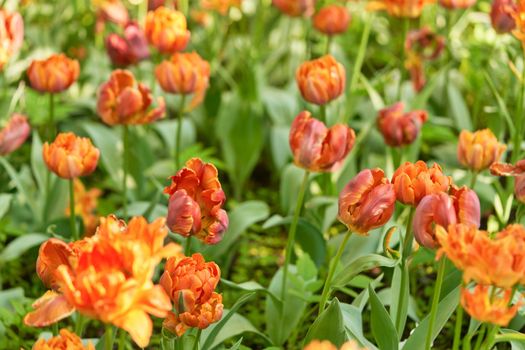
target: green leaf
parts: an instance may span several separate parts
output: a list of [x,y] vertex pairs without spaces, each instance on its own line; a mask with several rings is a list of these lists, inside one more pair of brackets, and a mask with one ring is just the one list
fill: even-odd
[[35,130],[32,135],[31,162],[31,167],[39,189],[40,189],[40,193],[44,193],[45,189],[45,180],[47,169],[43,160],[42,147],[42,143],[37,132]]
[[313,340],[327,340],[339,347],[345,342],[346,338],[345,330],[343,321],[343,317],[339,301],[335,297],[328,307],[322,312],[309,329],[304,341],[304,345],[308,344]]
[[[400,320],[399,328],[397,329],[399,338],[399,341],[402,336],[402,333],[405,327],[408,312],[410,291],[409,280],[409,273],[408,266],[406,263],[405,266],[398,265],[394,267],[394,274],[392,280],[390,308],[390,315],[393,320]],[[399,296],[402,292],[401,303],[399,303]],[[401,284],[404,278],[404,285]]]
[[393,267],[398,264],[398,260],[394,260],[377,254],[369,254],[358,258],[345,265],[338,274],[334,277],[333,284],[334,288],[346,286],[355,276],[364,271],[370,270],[375,267]]
[[250,281],[241,283],[238,284],[228,280],[224,279],[221,278],[221,284],[231,288],[246,291],[260,292],[269,295],[275,302],[280,303],[280,299],[275,295],[258,283],[254,281]]
[[0,292],[0,308],[6,308],[10,307],[12,299],[13,300],[19,300],[24,298],[24,292],[23,288],[19,287],[15,288],[13,288],[1,291]]
[[373,288],[369,285],[369,290],[371,313],[371,327],[372,333],[380,349],[385,350],[398,350],[398,335],[393,322],[385,308],[377,296]]
[[4,194],[0,194],[0,219],[2,219],[8,211],[10,207],[11,201],[13,197],[11,194],[7,194],[3,193]]
[[522,333],[515,330],[509,329],[500,329],[501,334],[496,335],[495,340],[496,343],[505,342],[510,342],[512,350],[525,350],[525,334]]
[[459,90],[452,84],[447,85],[447,90],[449,102],[449,106],[451,114],[454,119],[457,130],[472,130],[471,117],[465,101]]
[[0,254],[0,262],[4,263],[18,258],[28,250],[34,247],[39,245],[43,242],[50,238],[46,235],[38,233],[30,233],[19,237],[10,242]]
[[343,317],[343,321],[346,331],[348,335],[348,338],[353,339],[360,343],[360,345],[365,347],[370,350],[377,349],[371,342],[367,340],[363,333],[362,324],[363,326],[362,317],[362,313],[360,309],[353,305],[342,303],[341,302],[340,306]]

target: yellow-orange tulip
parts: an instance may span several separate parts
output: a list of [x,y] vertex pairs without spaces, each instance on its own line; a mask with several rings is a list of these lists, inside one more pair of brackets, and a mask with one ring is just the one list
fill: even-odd
[[482,285],[476,285],[471,291],[467,288],[462,288],[461,295],[461,304],[468,314],[474,319],[480,322],[486,323],[484,322],[495,324],[503,327],[508,325],[512,318],[516,315],[519,304],[511,306],[512,290],[508,289],[494,293],[493,292],[490,286]]
[[222,15],[226,15],[228,11],[231,7],[240,7],[241,3],[241,0],[201,0],[201,7],[206,10],[210,11],[216,11],[220,13]]
[[27,71],[27,74],[32,88],[40,92],[56,93],[61,92],[69,88],[78,78],[80,71],[79,61],[70,59],[63,54],[55,54],[44,60],[36,60],[32,61]]
[[319,105],[323,105],[337,98],[344,92],[346,81],[346,75],[344,67],[330,55],[326,55],[320,58],[305,62],[297,69],[296,76],[296,81],[303,98],[307,101]]
[[471,132],[464,130],[460,133],[457,152],[458,159],[462,165],[463,165],[474,171],[478,172],[488,168],[494,163],[498,161],[506,148],[505,144],[500,144],[490,129],[485,129],[474,132]]
[[476,0],[439,0],[439,4],[444,7],[448,9],[465,9],[472,6],[476,3]]
[[[89,236],[94,234],[99,221],[98,217],[95,213],[97,206],[98,198],[103,193],[99,188],[93,188],[87,191],[80,179],[74,179],[74,193],[75,211],[76,215],[80,215],[82,219],[84,227],[84,235]],[[70,216],[70,209],[67,205],[65,212],[66,215]]]
[[[303,348],[303,350],[338,350],[338,348],[329,341],[326,340],[322,341],[317,340],[313,340],[313,341]],[[353,340],[352,340],[343,344],[339,350],[367,350],[366,348],[362,348]]]
[[150,44],[157,48],[158,51],[164,54],[168,54],[184,50],[189,42],[190,37],[190,33],[187,29],[187,22],[185,17],[181,12],[161,6],[153,11],[148,12],[145,25],[145,34]]
[[435,2],[435,0],[379,0],[377,1],[373,1],[368,4],[367,8],[372,11],[381,10],[386,10],[388,14],[394,17],[409,18],[416,18],[420,16],[422,12],[425,5],[430,4]]
[[95,348],[89,340],[86,345],[84,345],[81,338],[77,335],[64,328],[60,330],[59,335],[58,335],[47,340],[42,338],[40,339],[33,345],[32,350],[95,350]]

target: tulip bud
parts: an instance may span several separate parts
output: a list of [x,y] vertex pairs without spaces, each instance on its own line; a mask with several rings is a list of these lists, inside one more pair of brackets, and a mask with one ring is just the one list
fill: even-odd
[[383,170],[377,168],[375,169],[366,169],[357,174],[345,187],[340,194],[339,199],[339,210],[338,219],[348,227],[352,231],[360,234],[367,235],[370,230],[383,226],[391,217],[394,211],[396,198],[393,186],[385,176]]
[[352,148],[355,140],[355,134],[353,130],[346,125],[338,124],[328,128],[320,121],[311,117],[309,112],[303,111],[294,120],[291,127],[289,137],[289,141],[296,165],[311,171],[322,172],[326,172],[333,171],[345,158]]
[[149,51],[147,42],[143,32],[137,24],[132,22],[127,25],[124,32],[124,38],[114,33],[109,35],[106,40],[106,48],[109,56],[113,64],[119,66],[126,66],[137,63],[145,58],[149,57]]
[[472,226],[476,228],[480,227],[481,214],[480,209],[480,202],[477,193],[465,186],[459,188],[453,185],[452,185],[450,190],[450,194],[452,197],[454,202],[454,206],[458,223],[460,223]]
[[296,80],[300,91],[304,99],[309,102],[319,105],[323,105],[339,97],[344,92],[346,81],[346,75],[344,67],[336,61],[334,57],[330,55],[326,55],[320,58],[303,63],[298,69],[296,73]]
[[407,18],[416,18],[420,16],[422,12],[425,5],[436,2],[433,0],[378,0],[369,2],[367,8],[369,11],[386,10],[390,16],[396,17]]
[[148,13],[146,18],[145,31],[146,36],[150,44],[156,47],[158,51],[165,54],[169,54],[184,50],[189,42],[190,37],[190,33],[187,29],[187,24],[185,16],[179,11],[169,9],[161,6],[155,10]]
[[405,113],[404,112],[404,105],[401,101],[395,104],[379,111],[377,122],[378,127],[384,138],[386,144],[393,147],[408,145],[414,142],[418,135],[422,126],[426,121],[428,117],[427,111],[417,110]]
[[343,33],[346,31],[350,23],[351,18],[350,14],[345,6],[339,5],[329,5],[324,7],[317,12],[313,18],[313,26],[320,32],[330,36]]
[[13,152],[23,145],[26,140],[29,136],[31,129],[26,117],[20,114],[15,113],[11,117],[8,122],[3,129],[0,130],[0,156],[3,156]]
[[498,143],[498,140],[490,129],[485,129],[474,132],[474,133],[464,130],[460,133],[457,153],[460,163],[472,170],[478,172],[488,168],[492,164],[498,161],[506,148],[506,145]]
[[0,70],[5,65],[12,55],[19,51],[23,43],[24,33],[24,25],[23,20],[20,14],[16,12],[10,13],[5,10],[0,10],[0,39],[2,44],[0,48]]
[[272,0],[272,4],[276,7],[283,13],[289,16],[294,17],[299,17],[301,16],[306,17],[310,17],[314,12],[315,8],[316,0]]
[[169,199],[167,224],[171,231],[186,237],[190,236],[191,232],[199,232],[201,228],[201,211],[198,203],[187,194],[185,190],[177,190]]
[[476,0],[439,0],[439,4],[444,7],[448,9],[464,9],[468,8],[472,6],[476,3]]
[[78,61],[67,58],[64,54],[55,54],[44,60],[36,60],[32,61],[27,71],[27,74],[32,88],[40,92],[56,93],[61,92],[69,88],[78,78],[80,71],[80,67]]
[[129,21],[129,17],[128,12],[126,8],[123,3],[119,0],[98,0],[94,1],[98,19],[97,21],[101,22],[105,22],[107,21],[112,22],[120,26],[125,26]]
[[72,133],[59,133],[54,142],[50,144],[46,142],[43,146],[43,156],[46,166],[59,177],[69,179],[91,174],[96,168],[99,157],[99,150],[92,145],[91,141],[87,138],[78,137]]
[[491,22],[492,26],[496,32],[500,34],[507,33],[511,32],[516,26],[516,24],[512,14],[516,9],[516,4],[511,0],[493,0],[491,9],[490,14]]

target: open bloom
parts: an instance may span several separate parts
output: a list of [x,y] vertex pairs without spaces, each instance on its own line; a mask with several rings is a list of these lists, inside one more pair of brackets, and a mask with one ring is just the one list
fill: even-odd
[[11,117],[5,126],[0,131],[0,156],[3,156],[13,152],[23,145],[30,133],[31,129],[26,117],[20,114],[15,113]]
[[330,36],[343,33],[346,31],[350,23],[351,18],[350,14],[345,6],[339,5],[327,5],[319,10],[313,17],[313,24],[314,28],[323,33]]
[[199,158],[192,158],[187,162],[185,167],[172,177],[172,183],[164,190],[170,197],[169,201],[167,221],[169,228],[174,232],[187,237],[191,235],[195,236],[206,244],[215,244],[221,241],[222,237],[228,226],[229,220],[226,212],[222,207],[226,198],[218,178],[218,172],[214,164],[202,162]]
[[492,164],[498,161],[503,153],[506,149],[506,145],[500,144],[495,136],[490,129],[484,129],[475,132],[471,132],[464,130],[460,133],[457,152],[458,159],[462,165],[463,165],[474,171],[478,172],[488,168]]
[[277,8],[283,13],[289,16],[294,17],[299,17],[301,16],[306,17],[310,17],[314,12],[315,8],[316,0],[272,0],[272,4]]
[[435,162],[432,167],[428,167],[424,161],[417,161],[416,163],[404,162],[395,172],[392,178],[397,200],[404,204],[408,205],[417,206],[425,195],[442,192],[447,192],[452,181],[450,177],[444,175],[440,166]]
[[148,12],[146,19],[145,32],[147,38],[150,44],[156,47],[158,51],[164,54],[168,54],[184,50],[189,42],[190,37],[190,33],[187,29],[187,22],[185,17],[181,12],[161,6],[153,11]]
[[108,36],[106,40],[106,48],[109,56],[113,64],[119,66],[126,66],[134,64],[149,57],[149,50],[147,41],[144,33],[137,23],[131,22],[125,26],[123,37],[113,33]]
[[397,147],[411,144],[415,141],[423,125],[426,121],[428,117],[427,111],[417,110],[405,113],[404,110],[404,105],[401,101],[395,104],[379,111],[377,122],[378,127],[384,138],[386,144],[393,147]]
[[345,68],[330,55],[326,55],[320,58],[305,62],[296,70],[296,80],[301,94],[306,101],[319,105],[323,105],[339,97],[344,92],[346,81]]
[[516,24],[512,14],[516,9],[516,5],[513,0],[493,0],[490,13],[491,22],[492,26],[496,32],[502,34],[511,32],[516,26]]
[[355,140],[355,132],[349,127],[342,124],[338,124],[328,128],[320,121],[312,117],[308,111],[302,111],[294,120],[291,127],[289,137],[289,141],[296,165],[311,171],[326,172],[334,170],[345,158],[352,148]]
[[395,206],[396,199],[393,185],[390,182],[384,175],[383,170],[377,168],[375,169],[366,169],[357,174],[345,187],[340,194],[339,199],[339,211],[338,218],[342,222],[352,231],[357,233],[366,235],[371,230],[384,225],[392,216]]
[[32,88],[40,92],[56,93],[61,92],[69,88],[78,78],[80,71],[79,61],[70,59],[63,54],[55,54],[44,60],[36,60],[32,61],[27,71],[27,74]]
[[461,295],[461,304],[470,316],[480,322],[486,323],[484,322],[495,324],[503,327],[508,325],[512,318],[516,315],[519,305],[511,305],[512,290],[508,289],[494,293],[492,292],[492,287],[485,285],[476,285],[471,291],[467,288],[462,288]]
[[60,330],[59,335],[58,335],[47,340],[41,338],[33,345],[32,350],[94,350],[96,349],[90,341],[85,346],[79,336],[65,328]]
[[94,147],[88,138],[77,137],[74,133],[59,133],[53,143],[49,144],[46,142],[43,146],[43,157],[47,167],[58,176],[67,179],[74,178],[91,174],[96,168],[100,153],[98,149]]
[[490,166],[490,170],[491,174],[498,176],[510,176],[514,177],[514,192],[516,197],[520,202],[525,203],[525,160],[520,160],[514,165],[506,163],[494,163]]
[[379,0],[375,1],[371,1],[366,8],[373,11],[380,10],[386,10],[390,16],[406,18],[416,18],[420,16],[422,12],[425,5],[430,4],[435,2],[435,0]]
[[121,124],[146,124],[163,117],[165,112],[165,103],[163,98],[159,97],[156,102],[157,106],[154,105],[154,100],[150,90],[144,84],[137,82],[135,78],[131,72],[126,70],[116,70],[112,72],[109,80],[100,87],[99,95],[97,103],[97,112],[105,123],[110,125]]
[[476,0],[439,0],[439,4],[444,7],[448,9],[465,9],[472,6],[476,3]]
[[24,24],[21,15],[17,12],[11,13],[5,10],[0,10],[0,68],[1,70],[11,57],[13,55],[20,49],[23,43],[24,33]]
[[162,325],[179,336],[185,333],[187,329],[192,328],[206,329],[211,323],[216,322],[221,319],[223,310],[222,300],[222,296],[214,291],[220,279],[220,268],[213,262],[206,262],[201,254],[197,253],[188,258],[182,254],[169,258],[166,263],[164,272],[160,279],[160,283],[173,302],[176,312],[170,312]]
[[[90,236],[95,233],[96,228],[98,225],[98,217],[95,213],[97,206],[98,198],[103,193],[99,188],[93,188],[87,191],[81,180],[76,178],[74,181],[74,185],[75,213],[81,216],[84,228],[84,233],[86,236]],[[70,216],[70,208],[68,205],[65,211],[66,215]]]

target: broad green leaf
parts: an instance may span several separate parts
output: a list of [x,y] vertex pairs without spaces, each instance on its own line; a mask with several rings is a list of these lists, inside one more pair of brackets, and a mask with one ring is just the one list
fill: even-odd
[[250,281],[241,283],[238,284],[231,281],[225,279],[221,279],[221,284],[231,288],[236,289],[247,291],[261,292],[270,296],[274,299],[275,302],[280,303],[280,298],[275,295],[258,283],[254,281]]
[[406,263],[405,266],[398,265],[394,267],[394,273],[392,281],[390,308],[390,315],[394,323],[397,327],[398,336],[401,338],[403,331],[405,327],[409,304],[410,287],[409,282],[409,273],[408,266]]
[[343,321],[343,317],[338,299],[335,297],[328,307],[316,319],[309,329],[302,345],[307,345],[313,340],[327,340],[339,347],[345,342],[346,338],[345,330]]
[[8,211],[13,197],[11,194],[3,193],[1,194],[0,195],[0,219],[2,219]]
[[392,267],[398,264],[398,261],[376,254],[370,254],[368,255],[362,256],[352,261],[344,266],[339,273],[335,276],[332,284],[334,288],[339,287],[343,287],[347,285],[355,276],[362,272],[379,266],[382,267]]
[[300,189],[301,183],[302,182],[298,179],[302,179],[304,175],[304,170],[299,168],[292,163],[284,168],[281,174],[280,191],[280,199],[281,207],[282,211],[286,214],[291,214],[294,210],[297,201],[297,197]]
[[465,101],[463,97],[457,87],[450,83],[447,87],[447,91],[448,95],[450,112],[455,122],[456,128],[459,130],[472,130],[471,117]]
[[13,288],[1,291],[0,292],[0,308],[7,308],[10,306],[11,300],[19,300],[23,298],[24,298],[24,292],[23,288],[19,287],[15,288]]
[[39,137],[38,132],[34,131],[32,135],[31,162],[31,167],[39,189],[40,189],[40,193],[44,193],[45,189],[46,173],[48,171],[45,165],[43,160],[42,147],[42,143]]
[[496,343],[509,342],[511,345],[512,350],[525,350],[525,334],[522,333],[515,330],[509,329],[500,329],[501,334],[496,335],[495,340]]
[[376,342],[381,350],[398,350],[398,335],[393,322],[385,308],[377,296],[373,288],[369,285],[369,290],[371,313],[371,330]]
[[43,242],[49,238],[49,236],[39,233],[29,233],[23,235],[16,238],[6,246],[4,250],[0,254],[0,262],[4,263],[18,258],[28,250],[34,247],[39,245]]
[[343,322],[348,335],[348,338],[356,340],[362,346],[364,346],[370,350],[376,349],[376,346],[366,339],[363,333],[362,311],[353,305],[342,303],[340,303],[340,306],[343,317]]

